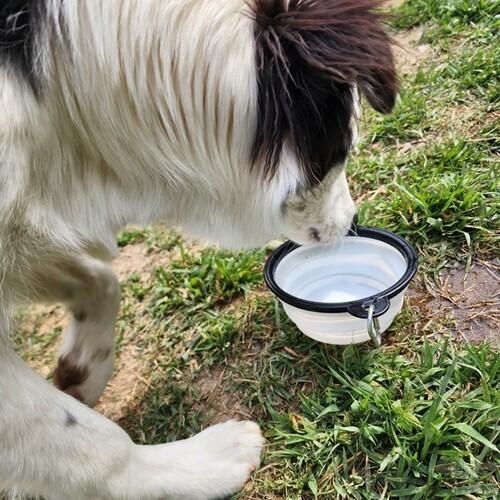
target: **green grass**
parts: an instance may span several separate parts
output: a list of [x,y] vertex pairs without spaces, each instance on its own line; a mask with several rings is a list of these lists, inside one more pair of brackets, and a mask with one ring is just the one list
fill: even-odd
[[369,120],[369,135],[366,141],[371,144],[379,142],[385,145],[393,144],[397,141],[404,141],[421,140],[425,138],[425,134],[431,130],[432,123],[430,115],[428,96],[424,92],[422,86],[418,87],[415,85],[406,85],[401,91],[399,100],[395,112],[387,116],[375,113],[371,113]]
[[181,238],[179,234],[173,231],[168,232],[164,231],[157,231],[151,228],[136,228],[132,227],[123,231],[118,236],[117,241],[118,247],[122,247],[139,243],[145,243],[148,252],[156,251],[160,250],[164,251],[168,251],[175,247],[180,242]]
[[272,422],[271,438],[275,448],[270,458],[282,462],[280,481],[293,485],[297,495],[303,498],[319,493],[326,498],[337,496],[348,498],[380,498],[384,490],[396,498],[456,498],[460,495],[473,494],[493,498],[496,493],[494,486],[496,446],[492,443],[498,435],[499,402],[498,383],[500,359],[486,347],[469,347],[455,352],[446,342],[424,343],[408,352],[401,348],[378,351],[353,348],[331,352],[319,350],[308,361],[309,369],[317,371],[319,382],[312,391],[298,394],[299,404],[294,412],[270,411]]
[[443,36],[455,35],[459,36],[465,28],[471,25],[481,24],[486,22],[498,24],[498,17],[500,14],[500,5],[494,0],[410,0],[405,2],[396,12],[396,17],[393,23],[397,28],[404,29],[411,28],[417,25],[428,23]]
[[499,99],[500,73],[498,62],[500,50],[500,4],[494,0],[413,0],[406,2],[401,6],[393,20],[393,25],[398,28],[410,28],[420,25],[425,27],[422,41],[436,46],[442,50],[442,60],[435,64],[427,74],[429,84],[432,80],[442,89],[453,94],[455,99],[460,98],[466,100],[468,93],[483,98],[490,104],[498,104]]
[[472,240],[482,248],[494,248],[499,241],[494,232],[498,229],[499,209],[497,176],[489,160],[490,150],[460,137],[452,140],[433,142],[407,152],[403,157],[392,154],[368,153],[354,161],[352,172],[355,181],[361,178],[362,189],[373,185],[386,190],[385,196],[377,196],[371,202],[362,205],[360,211],[361,220],[368,224],[376,220],[378,225],[389,228],[407,237],[421,246],[440,243],[445,240],[451,252],[461,246],[470,246]]
[[[500,410],[500,356],[488,345],[463,345],[447,338],[415,337],[415,325],[420,324],[419,311],[408,306],[392,328],[383,348],[375,350],[370,346],[339,348],[317,344],[298,332],[273,299],[254,288],[243,301],[226,305],[216,311],[201,309],[190,315],[179,309],[163,323],[156,324],[154,336],[149,331],[138,340],[144,355],[154,363],[146,394],[121,423],[141,443],[159,443],[169,439],[186,437],[206,426],[210,398],[201,399],[198,384],[214,366],[223,366],[226,373],[223,383],[225,392],[240,401],[264,427],[269,444],[265,469],[256,475],[252,488],[256,498],[315,498],[315,493],[322,498],[383,498],[414,498],[495,498],[498,475],[498,442]],[[226,261],[225,254],[217,254],[216,260]]]
[[238,254],[233,254],[226,252],[219,252],[214,249],[205,249],[198,255],[183,252],[181,257],[171,262],[168,269],[161,267],[156,269],[156,275],[155,294],[158,299],[153,308],[154,315],[164,315],[180,307],[185,308],[189,314],[202,309],[205,310],[226,303],[238,295],[247,291],[251,285],[261,281],[261,264],[264,256],[264,252],[242,252]]

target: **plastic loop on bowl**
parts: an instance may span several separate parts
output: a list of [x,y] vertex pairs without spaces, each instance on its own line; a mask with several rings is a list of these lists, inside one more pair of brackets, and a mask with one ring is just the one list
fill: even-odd
[[387,312],[390,306],[390,300],[385,296],[378,296],[361,304],[357,303],[353,303],[347,307],[347,311],[352,315],[358,318],[363,319],[369,317],[367,312],[370,307],[373,306],[373,317],[377,318]]
[[377,348],[381,346],[381,337],[380,326],[378,318],[374,315],[375,311],[375,304],[371,303],[368,309],[367,322],[367,330],[369,334],[371,339]]

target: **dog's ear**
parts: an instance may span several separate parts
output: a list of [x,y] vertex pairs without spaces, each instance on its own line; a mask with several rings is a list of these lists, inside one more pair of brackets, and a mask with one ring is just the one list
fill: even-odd
[[358,78],[358,85],[362,93],[375,110],[382,113],[390,113],[394,107],[396,100],[398,89],[398,84],[391,47],[389,41],[385,45],[385,52],[379,54],[378,59],[378,67],[365,70],[363,75]]
[[352,141],[350,127],[353,111],[353,90],[356,86],[376,110],[386,113],[394,107],[398,86],[390,39],[383,27],[384,14],[378,9],[384,0],[248,0],[252,3],[256,26],[256,57],[259,93],[259,123],[253,150],[254,163],[257,158],[264,158],[266,176],[270,177],[276,172],[280,154],[285,141],[290,141],[301,161],[306,178],[311,181],[320,180],[332,166],[345,160]]

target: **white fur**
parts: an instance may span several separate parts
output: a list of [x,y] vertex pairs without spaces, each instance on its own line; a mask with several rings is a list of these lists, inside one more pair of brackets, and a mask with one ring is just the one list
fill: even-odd
[[[263,440],[255,423],[231,421],[208,429],[188,440],[154,447],[134,445],[119,427],[41,379],[19,360],[8,343],[8,331],[12,308],[25,301],[63,301],[74,315],[66,334],[62,354],[90,373],[84,382],[68,389],[77,391],[87,404],[96,402],[112,371],[114,325],[119,296],[118,285],[107,264],[116,253],[115,234],[123,225],[163,222],[232,247],[256,246],[283,234],[306,243],[314,226],[325,243],[345,234],[355,210],[341,168],[328,176],[324,183],[302,197],[305,209],[291,195],[303,181],[296,158],[286,150],[277,176],[268,183],[248,163],[256,122],[257,83],[254,56],[253,24],[244,0],[64,0],[48,0],[53,27],[46,34],[38,56],[46,85],[38,101],[26,83],[6,68],[0,69],[0,489],[15,488],[51,499],[97,499],[216,498],[238,491],[259,464]],[[62,39],[68,36],[70,51]]]

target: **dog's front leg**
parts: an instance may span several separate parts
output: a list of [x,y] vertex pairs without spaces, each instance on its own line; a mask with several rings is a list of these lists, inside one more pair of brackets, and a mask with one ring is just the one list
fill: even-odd
[[0,490],[14,488],[27,493],[41,495],[48,500],[58,499],[85,500],[95,499],[110,500],[129,500],[176,498],[191,499],[219,498],[239,490],[259,463],[262,445],[262,439],[258,426],[249,422],[228,422],[211,427],[190,439],[157,446],[140,446],[133,444],[127,434],[114,423],[47,383],[26,366],[13,352],[6,337],[0,333]]

